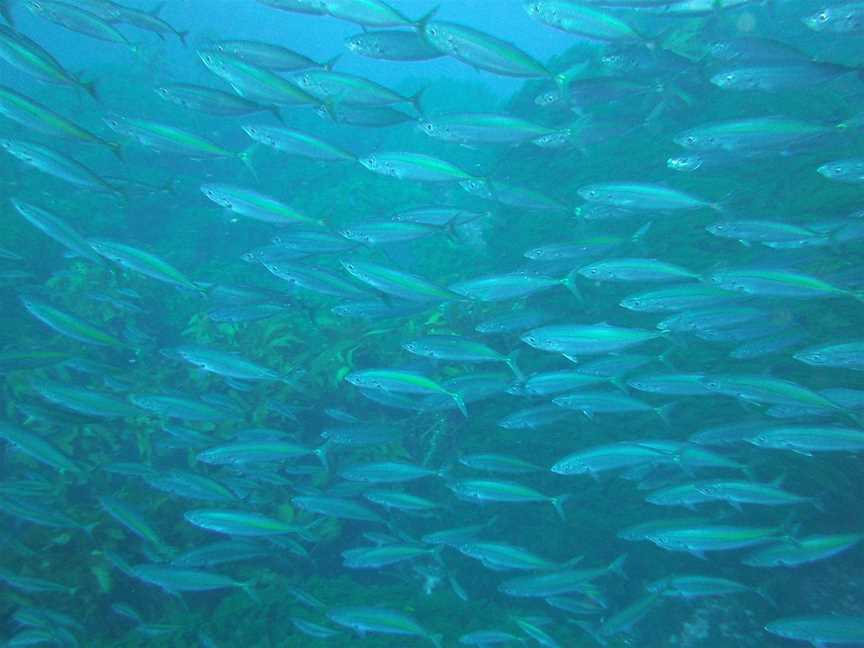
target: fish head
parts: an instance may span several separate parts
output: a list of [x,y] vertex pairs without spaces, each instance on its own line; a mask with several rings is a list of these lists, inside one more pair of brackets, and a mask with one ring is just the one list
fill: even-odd
[[200,187],[201,192],[209,199],[213,202],[222,207],[229,209],[233,208],[233,203],[224,192],[219,189],[216,185],[209,184],[205,184]]
[[712,234],[722,236],[729,236],[732,230],[732,225],[723,222],[719,222],[706,226],[705,230]]
[[469,179],[460,181],[459,184],[467,193],[484,198],[491,199],[492,197],[492,193],[488,184],[484,181],[480,179]]
[[645,308],[645,304],[644,300],[637,296],[633,296],[622,299],[619,303],[619,305],[626,309],[633,311],[640,311]]
[[537,348],[543,341],[542,336],[538,332],[534,331],[530,331],[520,336],[521,340],[530,346]]
[[24,0],[24,4],[29,11],[34,14],[39,15],[48,13],[48,10],[44,4],[38,0]]
[[825,8],[818,12],[802,18],[802,22],[810,29],[817,32],[824,31],[830,28],[831,24],[837,20],[837,12],[829,8]]
[[345,228],[338,231],[338,234],[349,240],[357,242],[370,244],[374,242],[372,236],[363,233],[351,228]]
[[580,197],[589,202],[596,202],[605,201],[608,197],[608,193],[599,187],[594,185],[588,185],[578,189],[577,192]]
[[386,53],[379,40],[367,33],[363,33],[345,39],[345,45],[348,50],[356,54],[373,57],[383,57]]
[[346,271],[355,276],[359,273],[359,270],[354,262],[343,260],[340,263]]
[[554,24],[561,20],[560,12],[553,2],[551,3],[544,0],[530,0],[523,3],[523,7],[527,14],[532,18],[542,20],[546,22]]
[[635,71],[639,67],[638,62],[631,56],[629,56],[622,52],[614,52],[601,56],[600,61],[603,66],[615,72],[622,73]]
[[561,93],[556,90],[552,90],[543,93],[535,97],[534,101],[535,105],[543,107],[554,105],[563,100]]
[[173,100],[171,92],[169,88],[162,86],[154,88],[154,92],[161,98],[165,100]]
[[435,48],[445,52],[451,52],[455,49],[449,41],[447,30],[443,26],[435,22],[429,22],[423,25],[422,33],[426,40]]
[[590,279],[599,279],[610,276],[609,272],[604,270],[602,264],[596,263],[598,264],[590,264],[579,269],[577,274]]
[[276,141],[268,130],[266,126],[246,124],[241,126],[242,130],[254,141],[273,147],[276,145]]
[[378,159],[375,155],[371,155],[359,158],[359,163],[365,168],[369,170],[374,172],[379,170],[382,166]]
[[672,170],[684,172],[688,172],[697,170],[702,167],[704,162],[702,158],[697,155],[686,155],[682,156],[672,157],[667,159],[667,167]]
[[129,133],[124,123],[124,118],[118,114],[110,113],[102,118],[103,123],[114,132],[122,135]]
[[712,142],[712,138],[698,135],[695,133],[688,131],[677,136],[672,140],[677,144],[687,149],[694,149],[696,150],[703,149]]
[[709,56],[715,59],[725,61],[731,61],[737,58],[734,46],[731,41],[724,41],[716,41],[710,44],[707,49],[707,52]]
[[794,358],[807,364],[814,365],[823,365],[827,363],[828,359],[825,354],[817,350],[805,350],[794,354]]
[[220,70],[224,69],[224,63],[216,52],[211,50],[201,49],[196,52],[199,58],[208,69],[216,73]]
[[722,381],[720,379],[711,377],[705,377],[699,381],[708,391],[715,392],[721,392],[723,385]]
[[832,162],[821,165],[817,168],[817,172],[824,177],[828,179],[838,179],[846,177],[848,175],[849,171],[848,167],[842,162]]
[[445,129],[439,129],[433,122],[426,120],[420,120],[417,125],[418,130],[431,137],[440,137]]
[[17,159],[26,163],[33,165],[36,163],[35,157],[29,152],[27,148],[14,140],[0,139],[0,146],[11,155]]
[[710,82],[714,85],[722,89],[728,89],[745,88],[751,85],[750,80],[745,72],[741,70],[730,70],[721,72],[714,75],[710,78]]

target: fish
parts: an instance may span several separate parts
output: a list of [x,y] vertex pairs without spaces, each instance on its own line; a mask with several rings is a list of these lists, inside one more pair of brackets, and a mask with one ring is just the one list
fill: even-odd
[[217,573],[201,570],[181,568],[156,564],[143,563],[132,566],[132,575],[139,580],[156,586],[171,594],[176,595],[182,592],[194,592],[209,591],[228,588],[240,588],[254,601],[258,600],[251,583],[241,583],[229,577]]
[[470,27],[452,22],[430,20],[430,15],[420,21],[417,28],[427,43],[440,52],[478,69],[504,76],[523,78],[535,78],[552,77],[544,65],[516,46],[504,40]]
[[523,503],[538,502],[549,502],[562,520],[567,519],[562,503],[571,497],[567,494],[555,497],[547,496],[531,488],[515,482],[494,480],[462,479],[450,482],[446,485],[458,498],[467,501],[480,503],[497,502]]
[[171,351],[191,364],[211,373],[240,380],[289,382],[293,380],[288,376],[262,366],[233,353],[228,353],[205,347],[184,346],[175,348]]
[[845,343],[827,345],[819,347],[805,349],[797,352],[793,355],[795,359],[812,366],[820,366],[842,368],[858,371],[864,370],[864,342],[849,342]]
[[813,615],[810,616],[786,617],[772,621],[765,625],[765,630],[771,634],[788,639],[808,642],[815,646],[852,644],[860,642],[864,636],[864,618],[857,616],[829,615]]
[[528,331],[520,337],[523,342],[536,349],[576,356],[595,355],[621,351],[659,337],[659,333],[641,329],[631,329],[613,326],[605,323],[594,325],[560,324],[541,327]]
[[302,535],[306,532],[303,527],[259,514],[236,510],[220,509],[195,509],[184,513],[184,519],[191,524],[206,530],[233,536],[246,537],[266,537],[296,534]]
[[505,580],[499,585],[498,590],[508,595],[516,597],[545,598],[557,595],[584,592],[592,581],[610,574],[614,574],[626,580],[626,575],[623,570],[623,565],[626,559],[626,554],[622,554],[608,565],[604,567],[589,569],[568,569],[535,575],[518,577]]
[[67,71],[57,59],[35,41],[29,38],[24,34],[5,27],[0,27],[0,58],[16,69],[29,75],[43,83],[65,86],[82,89],[95,99],[99,99],[95,82],[91,81],[87,82]]
[[359,163],[371,172],[401,180],[410,180],[428,182],[455,182],[474,179],[473,175],[453,164],[445,160],[421,153],[397,151],[384,151],[358,158]]
[[217,205],[235,214],[263,222],[276,225],[290,225],[300,223],[319,225],[321,222],[307,216],[274,198],[259,193],[253,190],[231,185],[208,183],[201,186],[201,191],[206,197]]
[[49,147],[27,141],[2,138],[0,142],[0,147],[13,157],[46,174],[60,179],[73,185],[99,192],[107,193],[125,199],[125,195],[120,188],[112,185],[80,162]]
[[69,3],[51,0],[24,0],[24,5],[33,15],[43,18],[72,31],[106,42],[125,45],[133,54],[137,54],[137,47],[109,22],[98,15]]
[[328,68],[334,64],[338,56],[325,63],[319,63],[301,53],[279,45],[258,41],[229,39],[211,42],[209,47],[213,50],[230,56],[245,62],[274,71],[293,71],[316,67]]
[[743,564],[754,567],[796,567],[827,559],[844,552],[858,545],[864,537],[860,534],[827,534],[798,537],[759,549],[742,559]]
[[102,146],[106,148],[119,157],[121,145],[117,143],[108,141],[80,126],[47,107],[4,85],[0,85],[0,114],[23,127],[48,136]]
[[207,49],[196,52],[207,69],[227,83],[242,98],[264,105],[271,105],[280,107],[295,106],[317,106],[322,104],[319,99],[270,70],[223,53]]
[[534,0],[523,4],[523,7],[530,17],[550,27],[592,40],[616,43],[638,42],[644,39],[633,27],[616,15],[582,4],[565,0]]
[[4,423],[0,423],[0,437],[19,451],[39,462],[49,466],[63,473],[83,475],[83,469],[64,453],[48,441],[36,435],[14,426]]
[[240,127],[252,140],[284,154],[326,161],[353,161],[357,158],[348,151],[340,147],[325,141],[311,134],[301,131],[259,124],[246,124]]
[[444,53],[430,45],[421,35],[416,32],[409,31],[376,29],[353,35],[345,39],[345,47],[352,53],[375,59],[395,61],[417,61],[430,60],[442,57]]
[[68,224],[57,216],[44,209],[14,198],[10,202],[17,211],[32,225],[77,255],[100,264],[102,260],[92,249],[85,239]]
[[239,96],[204,86],[181,83],[159,85],[154,90],[157,96],[166,101],[192,111],[219,116],[236,116],[252,114],[260,112],[269,112],[282,122],[282,115],[275,106],[262,105]]
[[126,346],[124,342],[110,333],[72,314],[57,308],[49,303],[31,295],[22,295],[19,300],[30,315],[60,334],[86,344],[111,347],[122,347]]
[[418,373],[405,371],[385,369],[368,369],[349,373],[343,378],[351,384],[361,388],[386,392],[416,394],[441,394],[452,398],[461,413],[467,418],[467,408],[461,395],[457,393],[448,391],[436,382]]
[[342,552],[344,566],[353,569],[375,569],[431,556],[437,556],[441,548],[426,548],[422,546],[399,544],[388,544],[383,546],[373,547],[364,547],[346,550]]
[[559,571],[579,562],[583,558],[579,556],[563,563],[552,562],[519,547],[507,544],[471,540],[456,547],[460,553],[479,560],[486,568],[497,571],[513,570],[532,571]]
[[832,452],[855,452],[864,449],[864,432],[858,429],[840,426],[821,426],[793,425],[773,428],[758,431],[744,440],[757,447],[788,450],[806,456],[811,456],[815,453]]
[[122,243],[106,239],[87,239],[88,244],[97,254],[127,270],[138,273],[163,282],[196,292],[200,292],[200,288],[167,262],[153,254],[144,250]]
[[667,211],[671,212],[695,209],[708,209],[716,211],[723,211],[723,206],[718,203],[712,203],[693,195],[674,189],[658,185],[642,183],[619,183],[612,182],[586,185],[578,189],[579,196],[588,202],[628,209],[644,210]]
[[367,632],[403,636],[415,636],[426,640],[438,648],[443,645],[441,636],[436,634],[430,634],[411,617],[397,611],[381,607],[338,607],[327,610],[327,616],[332,622],[355,631],[361,637]]
[[321,448],[317,449],[311,449],[294,443],[279,441],[239,441],[209,448],[199,453],[195,458],[199,461],[214,465],[241,465],[253,463],[282,462],[296,459],[313,454],[325,461],[325,450]]

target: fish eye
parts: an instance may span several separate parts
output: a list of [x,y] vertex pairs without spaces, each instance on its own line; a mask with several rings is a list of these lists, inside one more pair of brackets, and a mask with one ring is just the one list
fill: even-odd
[[427,27],[427,34],[434,37],[438,35],[438,31],[437,28],[433,27]]
[[829,19],[829,13],[826,11],[824,11],[819,14],[818,13],[817,19],[821,22],[827,22]]

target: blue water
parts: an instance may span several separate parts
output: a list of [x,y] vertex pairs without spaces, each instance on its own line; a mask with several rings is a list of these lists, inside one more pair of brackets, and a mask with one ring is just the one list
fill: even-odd
[[[156,13],[148,2],[0,0],[7,23],[0,29],[0,440],[0,646],[334,646],[491,645],[700,647],[864,644],[860,452],[864,451],[864,204],[862,4],[802,1],[444,0],[438,7],[418,0],[306,0],[318,13],[302,13],[300,0],[170,0]],[[345,40],[382,37],[391,43],[386,57],[359,54]],[[254,58],[262,43],[283,48],[276,59]]]

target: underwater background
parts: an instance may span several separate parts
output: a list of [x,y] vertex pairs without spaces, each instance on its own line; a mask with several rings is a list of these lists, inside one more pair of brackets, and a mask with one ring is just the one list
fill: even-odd
[[495,646],[499,645],[687,647],[864,646],[864,470],[864,45],[864,3],[820,0],[338,0],[0,1],[0,646]]

